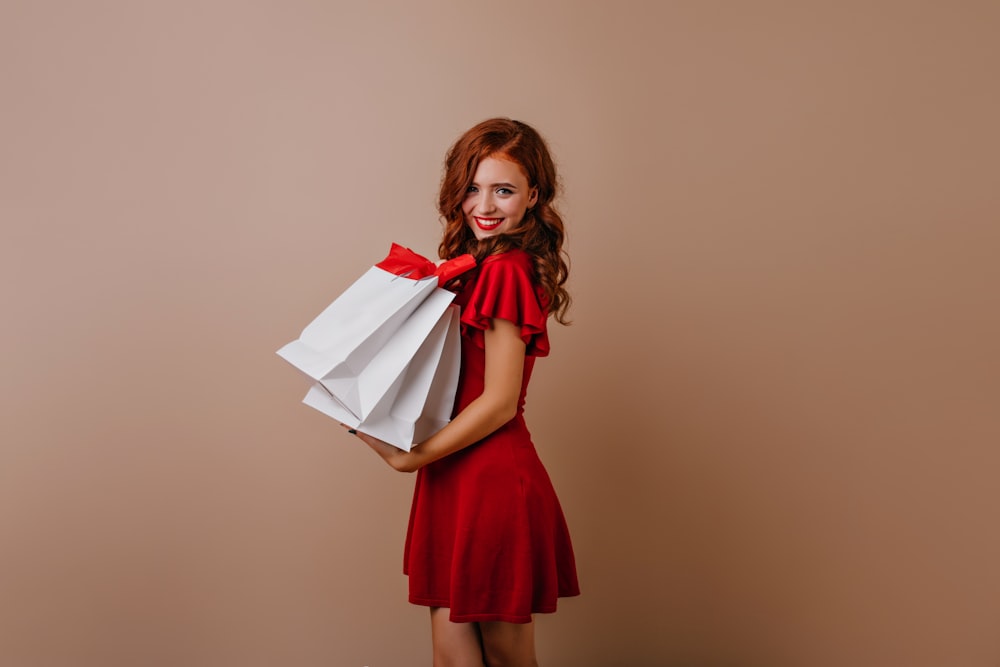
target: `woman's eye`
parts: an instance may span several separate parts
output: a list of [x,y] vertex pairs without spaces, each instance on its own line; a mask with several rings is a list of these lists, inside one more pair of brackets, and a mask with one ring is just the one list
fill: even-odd
[[469,186],[467,190],[467,194],[470,194],[478,192],[478,188],[475,186]]
[[510,190],[511,189],[506,188],[499,188],[497,191],[498,194],[505,195],[510,195],[514,193]]

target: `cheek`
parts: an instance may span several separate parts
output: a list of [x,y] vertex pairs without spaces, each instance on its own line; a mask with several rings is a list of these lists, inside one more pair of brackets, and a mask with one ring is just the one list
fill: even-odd
[[466,200],[462,206],[463,219],[466,225],[474,230],[475,228],[473,217],[473,211],[476,203]]
[[525,201],[521,200],[516,202],[509,202],[505,208],[508,217],[520,219],[526,211]]

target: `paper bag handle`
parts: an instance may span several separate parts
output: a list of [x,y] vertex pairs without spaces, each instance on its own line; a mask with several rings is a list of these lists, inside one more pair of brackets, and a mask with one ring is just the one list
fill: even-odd
[[442,286],[455,277],[474,267],[476,263],[472,255],[466,254],[444,262],[439,266],[426,258],[405,247],[392,243],[390,251],[386,258],[374,266],[396,275],[405,276],[412,279],[419,279],[431,276],[437,276],[439,285]]

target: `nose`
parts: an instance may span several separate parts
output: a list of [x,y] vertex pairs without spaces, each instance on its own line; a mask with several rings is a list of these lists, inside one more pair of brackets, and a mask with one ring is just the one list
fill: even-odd
[[478,204],[479,211],[482,213],[487,214],[495,210],[495,202],[492,193],[488,191],[480,192],[480,198]]

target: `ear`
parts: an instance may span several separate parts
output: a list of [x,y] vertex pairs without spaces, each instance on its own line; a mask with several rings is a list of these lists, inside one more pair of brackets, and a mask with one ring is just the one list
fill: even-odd
[[537,186],[532,188],[529,195],[528,208],[533,208],[537,202],[538,198],[538,190]]

